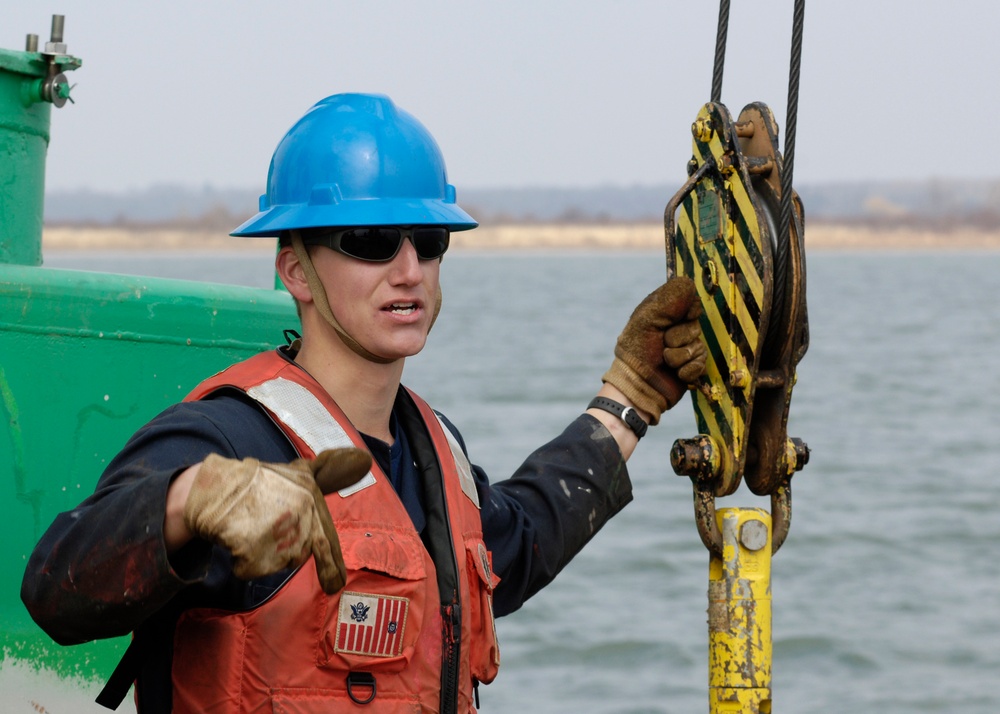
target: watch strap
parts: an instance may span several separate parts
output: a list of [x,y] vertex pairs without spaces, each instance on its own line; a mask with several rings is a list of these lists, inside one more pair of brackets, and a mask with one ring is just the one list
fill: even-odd
[[647,431],[648,425],[639,415],[634,408],[604,397],[596,397],[588,404],[588,409],[593,408],[599,409],[605,411],[614,415],[621,419],[635,434],[637,438],[641,439]]

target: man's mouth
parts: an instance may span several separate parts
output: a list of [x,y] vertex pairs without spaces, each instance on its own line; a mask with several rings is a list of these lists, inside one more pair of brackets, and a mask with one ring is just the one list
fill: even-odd
[[408,302],[399,302],[397,303],[392,303],[387,309],[394,314],[403,315],[411,315],[418,307],[416,303]]

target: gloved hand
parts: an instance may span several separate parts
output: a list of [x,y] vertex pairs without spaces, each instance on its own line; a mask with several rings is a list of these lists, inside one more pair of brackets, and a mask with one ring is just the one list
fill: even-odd
[[212,454],[203,461],[193,483],[184,508],[184,523],[194,534],[228,549],[234,558],[234,575],[243,579],[259,577],[303,564],[311,552],[315,557],[320,582],[327,595],[338,591],[345,585],[345,568],[336,531],[323,495],[347,487],[362,478],[371,468],[371,455],[361,449],[343,448],[321,452],[312,462],[301,458],[289,464],[264,463],[252,458],[237,460]]
[[698,321],[702,310],[693,281],[686,277],[673,277],[643,300],[634,311],[617,341],[614,361],[601,380],[616,387],[638,408],[651,416],[651,424],[657,424],[662,413],[678,402],[686,391],[686,384],[693,384],[704,372],[707,353]]

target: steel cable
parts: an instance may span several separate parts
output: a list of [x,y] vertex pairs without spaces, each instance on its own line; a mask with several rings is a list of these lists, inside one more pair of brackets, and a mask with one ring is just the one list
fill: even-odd
[[720,0],[720,4],[715,57],[712,81],[711,100],[715,104],[721,102],[721,95],[724,63],[727,40],[730,0]]
[[779,319],[770,321],[765,344],[773,343],[778,339],[777,330],[787,326],[777,322],[784,322],[785,296],[787,285],[787,269],[790,240],[790,226],[792,219],[792,186],[797,117],[805,0],[796,0],[794,6],[790,65],[784,151],[778,228],[779,234],[775,254],[773,289],[771,307],[771,317]]

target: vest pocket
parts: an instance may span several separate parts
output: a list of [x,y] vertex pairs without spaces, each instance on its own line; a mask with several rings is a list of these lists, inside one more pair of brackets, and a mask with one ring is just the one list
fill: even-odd
[[346,587],[337,595],[326,599],[325,624],[319,666],[328,668],[390,673],[402,670],[413,657],[415,646],[423,625],[427,580],[421,545],[406,533],[349,530],[342,527],[339,531],[348,575]]
[[492,556],[481,539],[466,540],[466,549],[471,593],[469,598],[471,635],[470,658],[471,675],[479,681],[488,684],[495,678],[500,664],[500,654],[496,631],[492,602],[493,591],[499,580],[492,570]]

